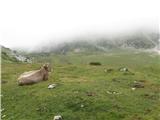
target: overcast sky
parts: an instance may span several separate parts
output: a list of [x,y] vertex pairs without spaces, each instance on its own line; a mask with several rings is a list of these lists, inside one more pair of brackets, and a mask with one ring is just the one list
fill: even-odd
[[133,28],[139,27],[154,28],[158,26],[159,20],[159,13],[160,9],[158,0],[109,0],[111,1],[103,0],[0,0],[0,37],[1,45],[12,48],[17,47],[33,47],[43,41],[46,42],[50,40],[57,42],[64,40],[64,38],[69,38],[78,35],[84,34],[101,33],[126,31]]

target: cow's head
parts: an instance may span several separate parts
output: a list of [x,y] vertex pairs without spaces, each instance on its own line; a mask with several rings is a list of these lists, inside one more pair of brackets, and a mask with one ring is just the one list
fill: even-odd
[[51,72],[51,65],[48,63],[47,63],[43,65],[43,67],[47,72]]

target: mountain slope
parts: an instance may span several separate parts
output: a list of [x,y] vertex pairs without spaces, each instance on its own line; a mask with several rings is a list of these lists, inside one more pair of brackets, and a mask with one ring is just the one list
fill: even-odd
[[137,32],[133,33],[124,35],[110,36],[90,37],[83,37],[72,40],[69,42],[67,42],[61,43],[56,46],[52,42],[47,45],[42,46],[41,45],[37,51],[42,52],[51,52],[60,53],[64,54],[68,52],[93,52],[97,51],[101,52],[105,52],[111,49],[124,49],[128,48],[135,49],[150,49],[157,48],[157,47],[159,44],[159,33],[149,32]]
[[9,48],[7,48],[1,45],[0,48],[1,46],[1,56],[2,62],[31,62],[30,58],[24,56],[19,54],[17,51],[13,50],[12,50]]

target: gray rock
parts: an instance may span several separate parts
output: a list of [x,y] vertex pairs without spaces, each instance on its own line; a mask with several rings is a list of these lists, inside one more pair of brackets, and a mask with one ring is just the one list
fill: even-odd
[[48,89],[52,89],[56,87],[58,85],[54,84],[50,84],[48,87]]
[[125,68],[120,68],[119,71],[122,72],[127,72],[128,70],[128,69],[124,67]]
[[134,82],[134,85],[133,83],[132,87],[137,88],[144,88],[144,84],[140,82]]
[[53,120],[62,120],[62,116],[61,115],[57,115],[56,117],[55,115]]

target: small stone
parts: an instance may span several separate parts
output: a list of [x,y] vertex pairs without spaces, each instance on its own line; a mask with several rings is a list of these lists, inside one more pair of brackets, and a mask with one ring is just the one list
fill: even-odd
[[6,116],[7,115],[2,115],[2,118],[5,118]]
[[107,91],[108,94],[113,94],[109,91]]
[[115,94],[116,95],[121,94],[121,92],[111,91],[107,91],[108,94]]
[[132,86],[135,88],[144,88],[144,84],[140,82],[134,82],[134,84]]
[[61,115],[57,115],[56,117],[55,115],[53,120],[62,120],[62,116]]
[[48,89],[52,89],[56,87],[56,84],[52,84],[48,86]]
[[130,88],[134,91],[136,88]]
[[122,72],[127,72],[128,70],[128,69],[124,67],[125,68],[120,68],[119,71]]
[[83,106],[85,105],[81,104],[81,108],[85,107]]

